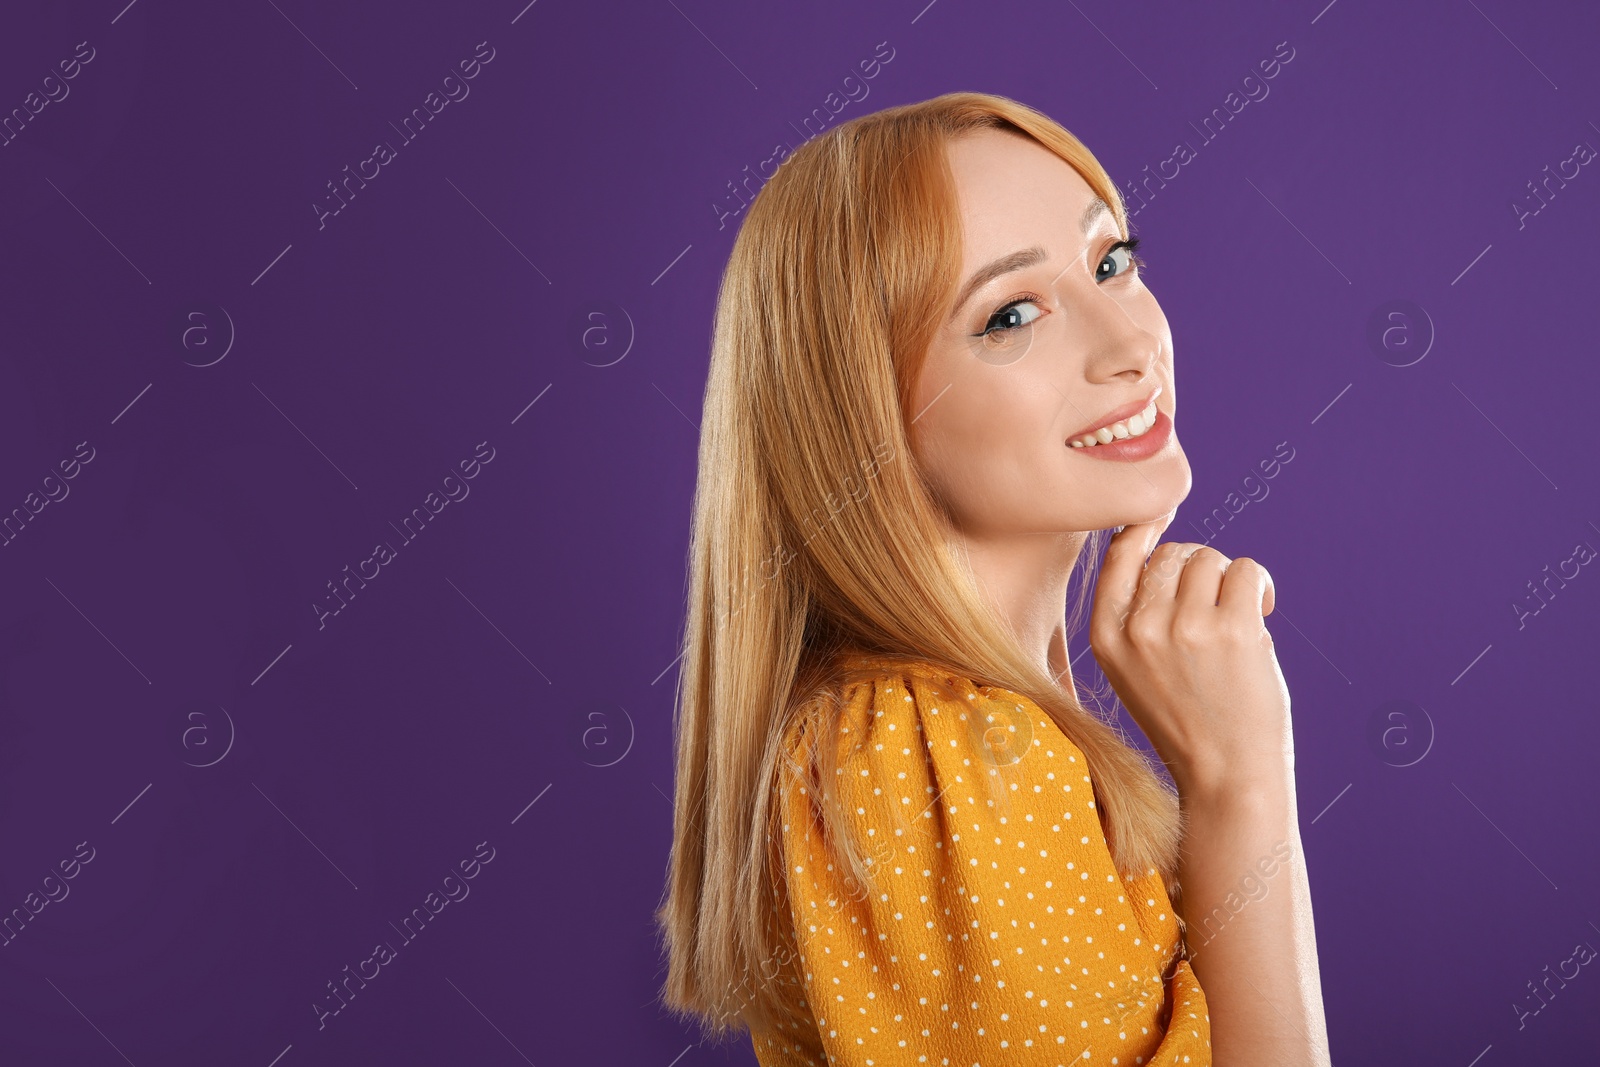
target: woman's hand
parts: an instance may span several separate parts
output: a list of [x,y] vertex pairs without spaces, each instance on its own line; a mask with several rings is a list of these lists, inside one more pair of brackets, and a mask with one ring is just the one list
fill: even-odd
[[1289,694],[1262,617],[1273,611],[1274,589],[1269,572],[1248,557],[1232,560],[1210,547],[1194,543],[1156,542],[1173,517],[1124,527],[1110,542],[1098,581],[1090,626],[1090,645],[1110,684],[1166,764],[1185,802],[1208,802],[1255,787],[1279,791],[1292,785],[1293,754]]
[[[1187,816],[1177,875],[1183,891],[1173,902],[1185,921],[1185,944],[1207,1001],[1215,1062],[1237,1067],[1326,1067],[1330,1062],[1309,888],[1295,801],[1289,695],[1262,618],[1273,610],[1274,586],[1266,570],[1247,558],[1231,560],[1206,545],[1156,542],[1172,515],[1119,530],[1106,552],[1091,618],[1090,645],[1118,695],[1171,771]],[[1238,908],[1237,888],[1283,850],[1266,893]]]

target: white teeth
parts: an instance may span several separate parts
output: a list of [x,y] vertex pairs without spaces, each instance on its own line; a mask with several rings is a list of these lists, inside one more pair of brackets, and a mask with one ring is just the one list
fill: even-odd
[[1117,440],[1126,439],[1140,436],[1154,426],[1157,418],[1157,404],[1152,400],[1151,404],[1142,412],[1135,415],[1126,420],[1099,429],[1090,434],[1067,441],[1070,447],[1091,447]]

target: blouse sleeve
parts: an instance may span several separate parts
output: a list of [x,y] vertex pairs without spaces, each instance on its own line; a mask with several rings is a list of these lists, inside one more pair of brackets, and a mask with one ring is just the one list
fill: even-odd
[[[824,848],[814,780],[788,776],[781,793],[785,874],[804,994],[829,1064],[1056,1065],[1079,1060],[1130,1065],[1210,1064],[1209,1029],[1203,993],[1178,949],[1176,920],[1156,872],[1126,884],[1118,874],[1099,824],[1085,757],[1034,702],[1004,689],[976,688],[962,679],[899,671],[848,686],[839,737],[838,794],[872,875],[868,887],[847,880]],[[797,753],[817,743],[807,724],[796,729]]]

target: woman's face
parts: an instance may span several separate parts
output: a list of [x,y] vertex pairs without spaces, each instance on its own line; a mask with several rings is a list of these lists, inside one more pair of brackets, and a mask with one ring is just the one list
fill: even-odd
[[[1027,137],[985,129],[948,142],[963,229],[962,265],[954,304],[947,307],[917,380],[910,429],[913,452],[966,536],[981,538],[1012,534],[1090,531],[1154,519],[1173,511],[1190,490],[1192,473],[1171,425],[1175,410],[1171,333],[1164,315],[1118,235],[1114,218],[1072,166]],[[1154,396],[1155,426],[1126,422],[1105,434],[1113,443],[1075,447],[1087,432],[1145,410]]]

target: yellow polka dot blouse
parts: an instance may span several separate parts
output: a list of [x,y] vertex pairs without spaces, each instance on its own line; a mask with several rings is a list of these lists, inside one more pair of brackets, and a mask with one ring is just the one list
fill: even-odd
[[[852,653],[839,739],[839,790],[873,877],[869,887],[847,881],[825,852],[812,789],[797,772],[783,774],[780,799],[787,902],[796,953],[788,963],[803,1024],[751,1034],[761,1067],[840,1065],[994,1067],[1092,1063],[1154,1067],[1211,1064],[1206,998],[1181,951],[1176,921],[1162,879],[1153,871],[1126,883],[1117,872],[1099,822],[1085,756],[1034,702],[1009,690],[977,686],[932,664]],[[790,767],[805,767],[815,725],[802,716],[784,736]]]

